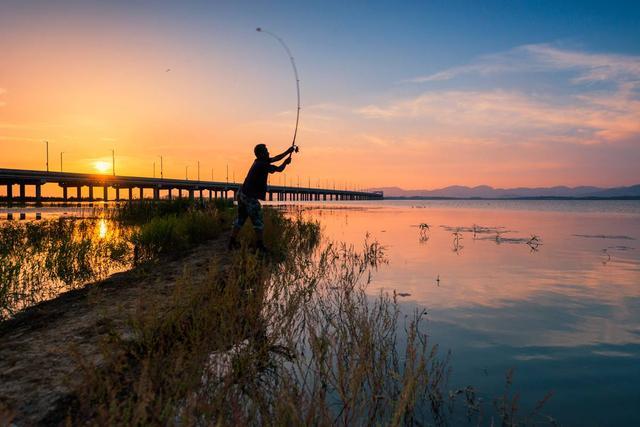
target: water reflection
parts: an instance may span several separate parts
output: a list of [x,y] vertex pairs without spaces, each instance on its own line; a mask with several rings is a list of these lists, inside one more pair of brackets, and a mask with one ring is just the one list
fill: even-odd
[[24,222],[0,222],[0,320],[11,316],[22,309],[55,297],[63,292],[83,286],[88,282],[100,280],[115,272],[124,270],[130,267],[132,262],[132,250],[130,236],[132,229],[105,218],[74,220],[60,218],[51,220]]
[[[610,203],[611,210],[586,208],[586,212],[564,201],[553,210],[545,200],[539,209],[533,201],[525,204],[529,209],[479,206],[458,202],[423,204],[421,209],[382,203],[367,209],[310,209],[305,213],[321,221],[326,235],[333,239],[359,244],[367,231],[384,245],[389,261],[373,279],[369,292],[375,294],[382,289],[405,294],[406,307],[422,306],[428,309],[433,341],[453,351],[453,383],[480,385],[490,397],[499,394],[504,386],[504,372],[513,366],[525,397],[534,401],[553,388],[556,392],[548,411],[567,424],[638,424],[640,416],[631,410],[640,400],[640,393],[633,384],[640,380],[640,253],[633,247],[640,236],[640,202]],[[602,413],[601,407],[616,407],[616,413]]]
[[107,220],[103,218],[98,220],[98,234],[99,238],[103,239],[107,237],[108,229]]

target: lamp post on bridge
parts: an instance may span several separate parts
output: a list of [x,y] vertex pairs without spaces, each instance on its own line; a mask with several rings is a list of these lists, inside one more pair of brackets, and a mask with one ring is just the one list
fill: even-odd
[[49,172],[49,143],[46,139],[44,142],[46,146],[46,171]]
[[188,166],[189,168],[188,164],[186,167],[185,165],[185,180],[188,180]]
[[115,176],[115,151],[116,150],[112,149],[112,175]]
[[62,174],[63,170],[63,156],[64,152],[61,151],[60,154],[60,171]]

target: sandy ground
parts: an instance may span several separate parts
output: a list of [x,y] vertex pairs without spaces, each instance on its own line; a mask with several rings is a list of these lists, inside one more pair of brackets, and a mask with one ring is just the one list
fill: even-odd
[[26,425],[59,424],[66,418],[68,405],[73,397],[71,392],[82,378],[78,373],[80,359],[99,367],[102,360],[98,346],[99,342],[110,333],[115,332],[125,338],[129,333],[127,321],[138,310],[140,297],[144,296],[145,302],[156,304],[160,307],[171,303],[170,295],[178,277],[188,268],[192,271],[205,270],[214,257],[220,265],[225,264],[225,249],[226,235],[191,250],[183,258],[161,261],[152,267],[142,267],[114,275],[103,281],[89,285],[82,289],[66,293],[53,300],[39,304],[20,313],[14,318],[0,325],[0,426],[9,421],[18,426]]

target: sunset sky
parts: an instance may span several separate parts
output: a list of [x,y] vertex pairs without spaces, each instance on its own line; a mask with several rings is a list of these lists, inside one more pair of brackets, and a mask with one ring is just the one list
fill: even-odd
[[603,1],[468,2],[446,1],[387,2],[303,1],[280,2],[154,1],[52,1],[2,0],[0,8],[0,168],[45,169],[45,139],[50,143],[50,169],[59,170],[62,150],[64,171],[95,172],[96,162],[111,162],[111,149],[115,149],[117,174],[150,176],[163,155],[165,177],[184,178],[186,165],[191,179],[200,160],[202,179],[224,180],[228,163],[230,174],[241,180],[253,159],[253,145],[264,141],[274,154],[291,143],[296,107],[295,84],[286,54],[274,39],[254,31],[259,25],[281,35],[296,57],[301,80],[302,112],[298,140],[301,150],[288,171],[286,179],[363,187],[398,186],[408,189],[487,184],[498,187],[570,185],[622,186],[640,182],[640,3]]

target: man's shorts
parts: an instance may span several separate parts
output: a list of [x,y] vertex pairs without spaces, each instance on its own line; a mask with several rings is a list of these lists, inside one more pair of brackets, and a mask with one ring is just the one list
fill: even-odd
[[258,199],[245,196],[240,190],[237,197],[238,207],[238,215],[235,221],[234,226],[238,228],[242,227],[248,218],[250,218],[254,229],[258,230],[262,230],[264,227],[263,215],[261,205]]

